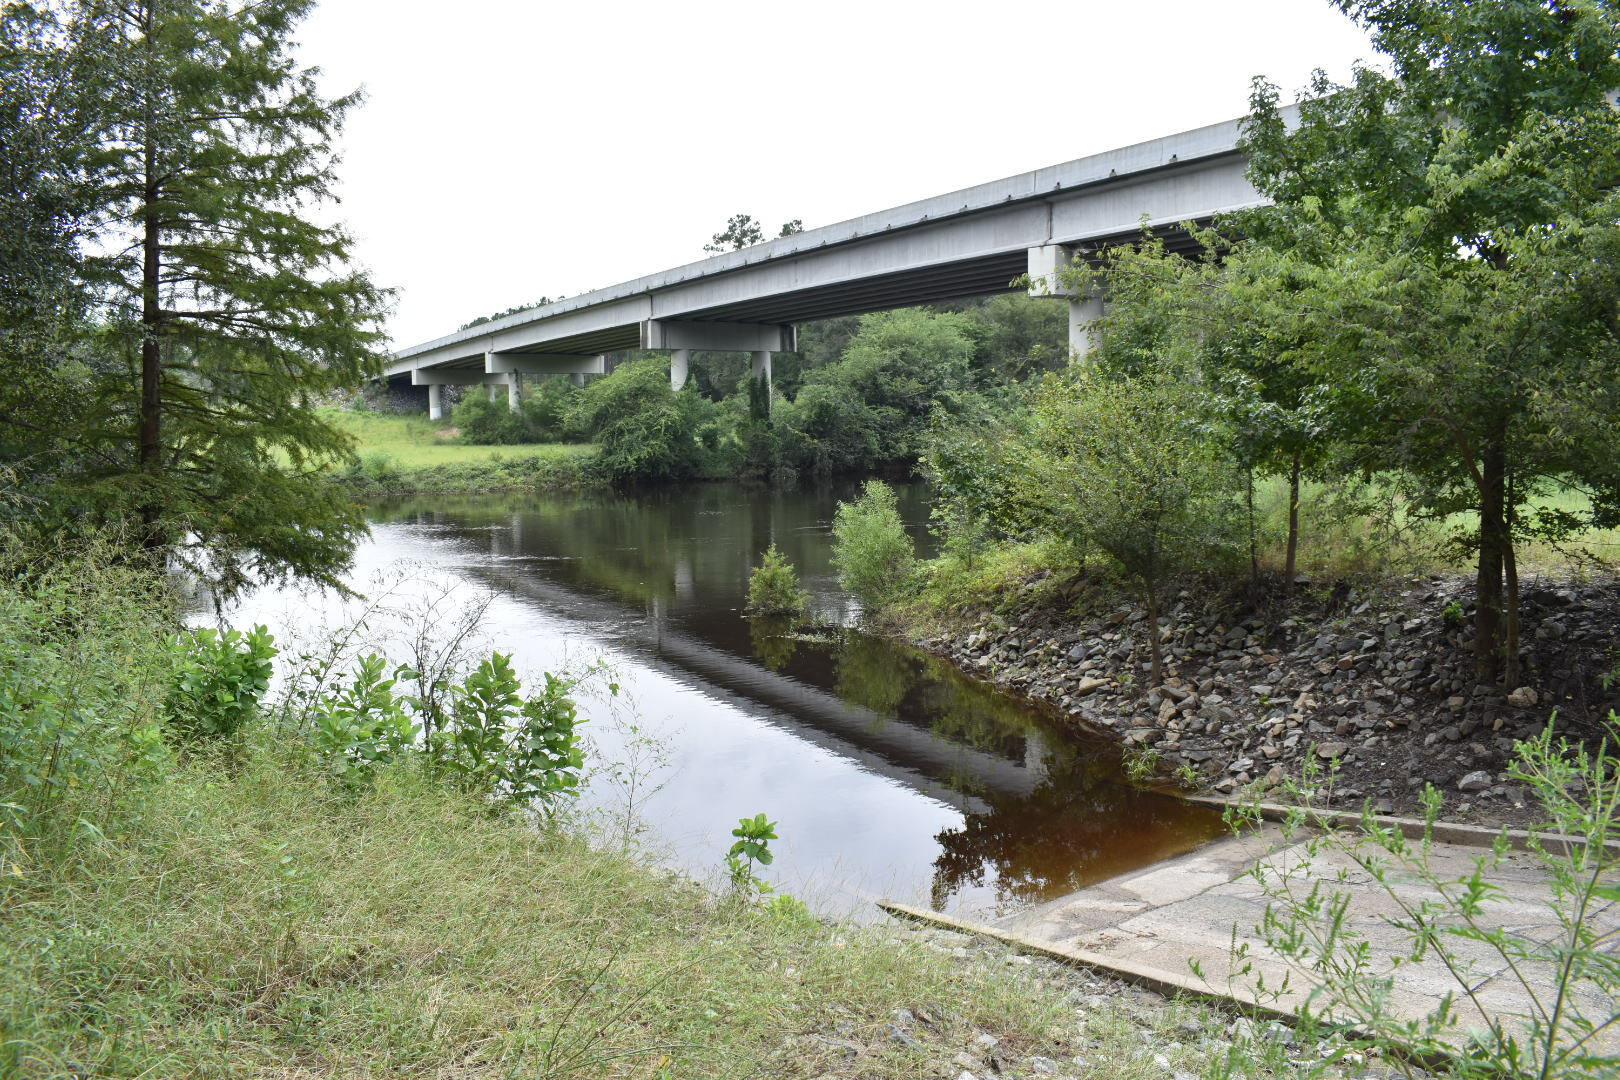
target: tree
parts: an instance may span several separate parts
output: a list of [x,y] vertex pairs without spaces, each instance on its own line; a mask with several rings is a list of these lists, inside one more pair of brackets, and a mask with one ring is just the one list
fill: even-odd
[[713,253],[721,253],[738,250],[761,242],[764,238],[761,226],[748,214],[737,214],[730,218],[725,229],[713,235],[711,243],[704,245],[703,251]]
[[134,519],[141,545],[152,557],[179,557],[228,593],[255,576],[295,575],[333,585],[364,525],[359,509],[323,479],[329,465],[350,455],[349,438],[321,420],[312,405],[324,391],[356,385],[379,369],[384,293],[348,264],[350,239],[341,227],[319,221],[335,180],[333,141],[358,93],[327,101],[317,91],[314,71],[296,68],[289,53],[291,30],[312,8],[312,0],[261,0],[252,4],[201,0],[68,1],[43,14],[53,33],[44,47],[74,75],[78,100],[95,102],[89,139],[66,146],[84,186],[97,254],[84,257],[75,283],[94,304],[91,332],[83,335],[96,367],[70,440],[80,463],[51,490],[56,505],[96,520]]
[[47,14],[17,3],[0,7],[0,355],[7,377],[0,381],[0,459],[23,476],[50,470],[51,433],[66,427],[74,398],[73,338],[85,315],[88,297],[79,285],[83,263],[81,248],[90,224],[91,207],[82,171],[75,163],[83,160],[91,144],[86,96],[79,91],[84,71],[96,58],[78,56],[69,49],[64,28]]
[[1122,380],[1090,368],[1048,378],[1039,390],[1027,442],[1002,451],[1023,517],[1042,531],[1107,555],[1122,571],[1146,609],[1154,686],[1165,681],[1159,626],[1159,593],[1173,574],[1216,561],[1231,548],[1231,508],[1238,481],[1219,441],[1202,421],[1184,380],[1162,367]]
[[[1307,343],[1296,363],[1331,388],[1336,421],[1356,433],[1362,469],[1396,469],[1412,481],[1414,506],[1439,517],[1467,511],[1477,524],[1456,538],[1476,555],[1478,679],[1512,686],[1519,680],[1516,539],[1537,535],[1556,540],[1582,526],[1620,519],[1620,487],[1612,434],[1620,420],[1620,333],[1615,310],[1620,123],[1605,94],[1620,83],[1620,19],[1611,0],[1336,0],[1336,6],[1365,26],[1394,69],[1388,76],[1363,68],[1347,86],[1317,74],[1295,130],[1284,123],[1274,86],[1257,83],[1245,139],[1254,183],[1277,204],[1240,222],[1253,241],[1240,256],[1257,285],[1248,298],[1262,308],[1284,302]],[[1592,496],[1586,515],[1535,512],[1532,500],[1553,486],[1574,486]]]
[[531,303],[512,306],[489,314],[477,317],[460,325],[457,330],[464,330],[554,303],[564,297],[554,298],[543,296]]
[[[750,214],[737,214],[730,217],[724,230],[713,235],[711,242],[702,248],[706,252],[718,254],[742,249],[764,241],[763,227]],[[777,237],[795,236],[804,231],[801,219],[794,219],[781,225]]]
[[569,407],[569,426],[590,436],[601,447],[596,461],[617,481],[688,478],[699,471],[704,459],[704,447],[698,442],[699,428],[713,406],[689,387],[679,391],[671,389],[665,363],[660,356],[645,356],[619,365],[612,373],[575,394]]
[[1107,286],[1110,310],[1093,329],[1098,343],[1092,361],[1121,375],[1168,367],[1188,372],[1213,414],[1221,417],[1232,456],[1247,475],[1250,570],[1258,578],[1258,538],[1253,509],[1255,476],[1283,475],[1288,481],[1288,516],[1285,543],[1284,584],[1290,590],[1296,577],[1301,483],[1307,468],[1318,469],[1334,446],[1329,383],[1302,361],[1313,343],[1301,333],[1291,302],[1294,286],[1262,272],[1256,281],[1254,266],[1243,258],[1243,246],[1211,229],[1195,233],[1202,250],[1191,258],[1170,252],[1162,240],[1146,234],[1139,242],[1101,251],[1094,267],[1075,267],[1065,275],[1086,289]]
[[822,473],[861,469],[917,456],[930,417],[938,406],[948,406],[967,388],[974,347],[972,319],[959,314],[937,314],[914,308],[866,315],[838,361],[808,373],[792,405],[779,411],[779,423],[795,466]]
[[898,501],[892,487],[878,480],[868,480],[855,500],[839,503],[834,517],[832,559],[841,586],[858,599],[868,614],[873,614],[902,595],[912,584],[916,571],[914,544],[900,517]]

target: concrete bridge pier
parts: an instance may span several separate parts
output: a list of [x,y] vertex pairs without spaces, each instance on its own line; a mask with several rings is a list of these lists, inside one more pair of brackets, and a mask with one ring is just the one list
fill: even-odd
[[641,349],[670,351],[671,388],[679,390],[687,380],[691,351],[748,352],[752,357],[751,372],[754,385],[751,394],[751,406],[755,415],[768,414],[771,400],[771,355],[778,351],[793,351],[797,348],[796,328],[790,325],[650,319],[642,322],[640,329]]
[[1092,346],[1091,325],[1104,314],[1104,296],[1100,290],[1064,281],[1064,271],[1076,265],[1080,250],[1072,245],[1044,245],[1028,249],[1029,295],[1036,298],[1065,299],[1069,310],[1068,339],[1071,356],[1085,359]]
[[428,386],[429,417],[432,420],[441,420],[444,416],[442,389],[440,384],[435,383]]
[[1071,356],[1083,358],[1088,355],[1092,346],[1092,324],[1104,314],[1104,296],[1098,292],[1084,297],[1071,297],[1068,302],[1069,316],[1068,340]]

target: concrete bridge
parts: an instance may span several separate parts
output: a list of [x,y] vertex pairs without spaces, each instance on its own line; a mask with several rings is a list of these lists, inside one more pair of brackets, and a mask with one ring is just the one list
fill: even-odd
[[1013,290],[1012,282],[1028,272],[1034,294],[1068,301],[1071,349],[1085,352],[1088,323],[1101,314],[1101,297],[1079,295],[1057,282],[1055,272],[1088,250],[1137,237],[1144,222],[1176,248],[1193,244],[1180,225],[1266,202],[1245,179],[1246,159],[1238,147],[1241,120],[1234,120],[1106,152],[773,240],[525,311],[396,352],[385,373],[389,379],[427,387],[431,415],[442,416],[442,385],[486,385],[494,396],[503,386],[515,405],[520,375],[591,374],[605,371],[604,353],[635,349],[669,350],[672,386],[684,384],[691,351],[740,351],[752,354],[754,377],[769,381],[772,353],[796,350],[795,323]]

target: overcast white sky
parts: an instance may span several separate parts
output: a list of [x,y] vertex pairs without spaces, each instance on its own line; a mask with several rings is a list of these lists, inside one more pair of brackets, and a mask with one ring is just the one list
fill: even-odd
[[1318,65],[1343,79],[1356,59],[1373,58],[1364,34],[1322,0],[1070,0],[1066,3],[844,0],[799,4],[624,0],[520,3],[507,0],[326,0],[299,34],[303,61],[324,68],[329,93],[365,86],[369,100],[352,117],[345,134],[341,215],[359,238],[358,259],[399,295],[389,332],[400,347],[440,336],[473,317],[544,296],[572,295],[704,257],[702,246],[735,212],[751,213],[770,230],[795,217],[811,227],[1236,116],[1245,110],[1250,76],[1265,74],[1291,95]]

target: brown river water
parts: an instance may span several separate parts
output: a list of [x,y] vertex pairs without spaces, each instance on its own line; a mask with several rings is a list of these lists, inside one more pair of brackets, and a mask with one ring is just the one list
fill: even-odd
[[[601,667],[578,687],[593,772],[578,811],[610,842],[632,836],[655,860],[714,884],[738,818],[763,812],[777,824],[776,861],[761,875],[822,913],[870,919],[873,899],[886,897],[974,917],[1006,914],[1193,848],[1222,830],[1215,814],[1124,783],[1111,748],[1065,731],[1032,704],[968,678],[942,659],[855,629],[857,608],[839,589],[830,562],[830,524],[839,498],[852,498],[857,485],[831,485],[786,492],[729,483],[636,493],[416,498],[372,507],[372,536],[359,547],[350,583],[371,598],[366,630],[378,648],[404,659],[408,638],[450,634],[458,609],[489,601],[473,644],[512,653],[521,673]],[[234,626],[266,621],[289,651],[367,610],[367,605],[283,589],[264,589],[225,616]],[[743,615],[748,573],[773,541],[794,562],[813,601],[813,621],[827,629],[802,637]],[[927,490],[922,484],[899,484],[902,512],[926,555]]]

